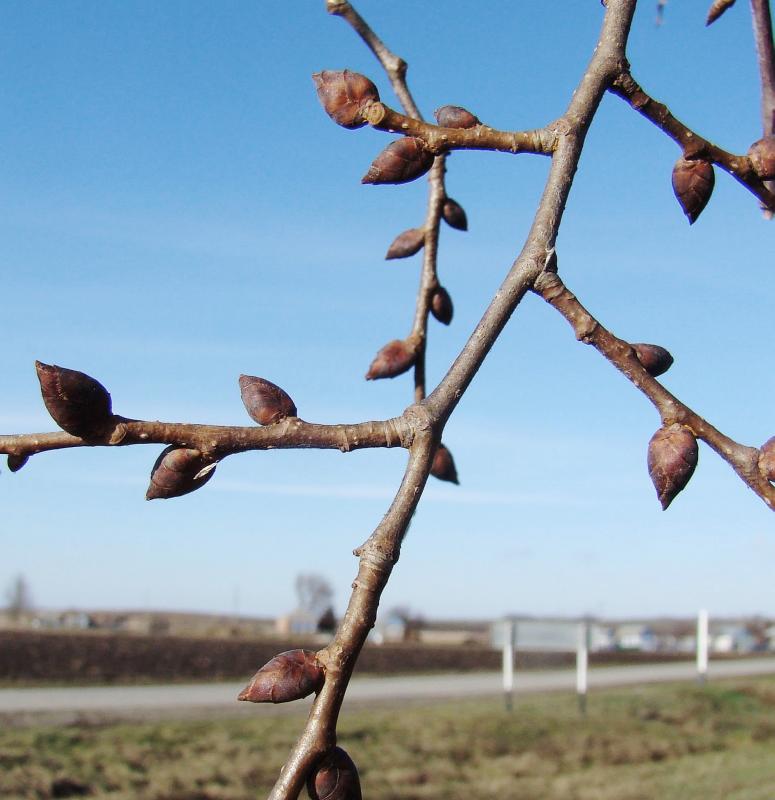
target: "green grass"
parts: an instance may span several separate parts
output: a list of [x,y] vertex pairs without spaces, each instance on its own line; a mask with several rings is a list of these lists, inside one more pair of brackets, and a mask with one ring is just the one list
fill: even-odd
[[[414,800],[500,798],[523,800],[769,800],[775,799],[775,678],[712,684],[706,687],[679,685],[597,692],[591,696],[587,718],[580,718],[573,698],[567,694],[535,695],[518,699],[513,713],[506,713],[497,701],[470,701],[400,708],[363,708],[344,712],[340,725],[340,742],[358,764],[366,798]],[[78,789],[110,800],[240,800],[265,796],[304,721],[298,715],[264,716],[257,706],[255,716],[197,722],[146,723],[81,727],[11,729],[0,732],[0,797],[6,800],[74,795]]]

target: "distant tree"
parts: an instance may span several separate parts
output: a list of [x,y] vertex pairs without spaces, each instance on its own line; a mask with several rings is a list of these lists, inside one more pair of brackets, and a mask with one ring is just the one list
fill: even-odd
[[33,605],[31,593],[27,582],[23,575],[19,574],[12,581],[5,594],[7,606],[6,607],[12,619],[17,620],[26,613],[32,610]]
[[307,612],[312,616],[319,620],[330,610],[333,616],[332,601],[334,593],[332,586],[324,576],[316,573],[307,573],[297,575],[295,586],[300,610]]

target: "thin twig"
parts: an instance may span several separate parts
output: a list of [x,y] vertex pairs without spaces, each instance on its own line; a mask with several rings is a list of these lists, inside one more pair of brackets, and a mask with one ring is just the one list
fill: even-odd
[[626,101],[637,111],[656,125],[678,144],[687,158],[702,158],[718,165],[737,180],[759,199],[763,207],[775,211],[775,196],[755,173],[748,157],[744,155],[736,155],[724,150],[701,136],[673,116],[667,106],[651,98],[632,77],[628,71],[622,71],[610,87],[612,92]]
[[406,416],[380,421],[374,421],[352,424],[328,425],[309,423],[297,418],[288,418],[278,423],[264,427],[217,426],[137,420],[114,416],[112,427],[98,439],[84,439],[64,432],[0,435],[0,454],[22,457],[48,451],[80,447],[105,446],[122,446],[142,444],[163,444],[194,448],[215,458],[221,458],[227,455],[256,450],[314,448],[323,449],[337,449],[343,452],[365,448],[407,446],[411,444],[412,435]]
[[695,437],[707,443],[771,509],[775,509],[775,489],[758,469],[759,450],[739,444],[721,432],[678,399],[644,369],[630,344],[614,335],[595,319],[570,291],[556,274],[544,273],[536,283],[535,291],[561,314],[572,326],[578,340],[593,346],[630,380],[653,404],[660,415],[663,425],[679,423],[691,429]]

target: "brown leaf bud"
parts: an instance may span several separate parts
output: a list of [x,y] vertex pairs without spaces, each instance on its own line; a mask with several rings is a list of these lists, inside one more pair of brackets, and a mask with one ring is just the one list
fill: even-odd
[[651,376],[656,377],[666,372],[673,363],[673,358],[669,351],[662,347],[654,344],[637,343],[632,345],[638,359],[644,368]]
[[706,21],[706,26],[710,25],[714,22],[729,8],[733,6],[736,0],[714,0],[709,8]]
[[747,154],[751,162],[751,164],[758,177],[764,180],[771,180],[775,179],[775,136],[771,135],[763,138],[751,145]]
[[377,156],[362,179],[363,184],[399,184],[409,182],[422,175],[429,170],[433,163],[434,156],[425,147],[423,141],[415,137],[405,137],[392,143]]
[[466,214],[463,208],[454,200],[447,197],[442,209],[442,216],[445,222],[452,227],[459,230],[466,231],[468,226]]
[[775,437],[771,437],[760,449],[760,453],[758,461],[759,468],[761,472],[767,480],[775,482]]
[[450,128],[471,128],[481,124],[479,119],[474,115],[463,107],[451,105],[445,105],[433,112],[439,126]]
[[690,224],[694,223],[709,201],[714,187],[715,177],[712,163],[701,159],[689,160],[681,157],[674,166],[672,176],[672,184],[675,195]]
[[320,689],[324,680],[324,670],[317,660],[315,653],[307,650],[298,649],[284,652],[274,657],[255,674],[248,685],[238,696],[238,700],[259,703],[265,702],[278,703],[288,702],[300,699]]
[[338,124],[348,129],[356,129],[365,125],[366,121],[363,112],[366,106],[373,102],[379,102],[379,94],[375,85],[367,78],[360,74],[345,70],[343,71],[323,71],[312,76],[316,86],[318,96],[327,114]]
[[245,375],[241,375],[239,379],[242,400],[250,417],[260,425],[268,425],[278,422],[287,417],[297,417],[297,409],[291,398],[283,389],[272,383],[259,377]]
[[366,375],[366,380],[372,380],[384,378],[393,378],[407,371],[414,365],[416,358],[416,346],[408,340],[393,340],[380,349],[372,362]]
[[430,474],[440,480],[450,482],[455,484],[459,484],[458,476],[453,458],[450,452],[444,444],[440,444],[437,450],[432,463]]
[[347,753],[341,747],[334,747],[314,768],[307,781],[307,789],[309,796],[313,800],[362,800],[360,784],[357,768]]
[[45,406],[53,419],[61,428],[72,435],[87,438],[98,435],[112,422],[112,403],[110,395],[102,384],[93,378],[81,372],[53,365],[49,365],[36,361],[35,364]]
[[697,441],[691,431],[679,424],[675,423],[658,430],[650,440],[648,448],[648,470],[664,511],[675,497],[685,488],[695,469],[698,459],[698,448]]
[[385,256],[386,260],[410,257],[418,252],[423,248],[425,239],[425,231],[421,228],[412,228],[403,232],[396,237],[390,246]]
[[438,321],[448,326],[453,318],[453,304],[450,295],[444,287],[438,287],[434,293],[431,300],[431,312]]
[[182,496],[198,489],[208,481],[214,473],[217,463],[206,459],[199,450],[170,445],[162,451],[153,466],[149,485],[146,494],[146,500],[167,499]]
[[7,460],[7,465],[9,470],[14,473],[22,469],[29,460],[29,456],[25,455],[20,456],[18,455],[8,455]]

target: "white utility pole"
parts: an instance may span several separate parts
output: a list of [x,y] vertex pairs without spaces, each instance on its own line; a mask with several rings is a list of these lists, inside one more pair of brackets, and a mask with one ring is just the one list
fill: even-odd
[[697,643],[697,664],[698,682],[703,683],[707,680],[709,639],[708,632],[709,628],[708,621],[708,610],[702,609],[698,612],[696,641]]
[[505,706],[506,710],[511,711],[513,703],[514,673],[514,652],[516,637],[515,633],[516,623],[512,620],[505,620],[503,624],[504,629],[503,632],[504,637],[503,642],[503,685]]
[[578,637],[576,659],[576,688],[579,706],[580,711],[582,715],[586,714],[588,679],[589,626],[588,620],[583,620],[578,627]]

